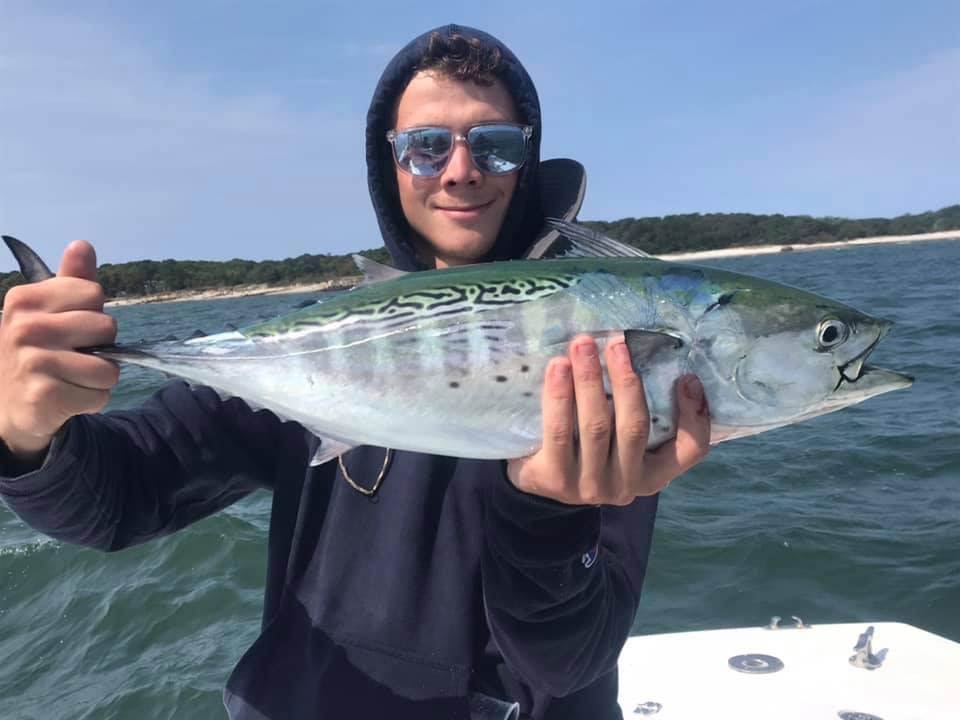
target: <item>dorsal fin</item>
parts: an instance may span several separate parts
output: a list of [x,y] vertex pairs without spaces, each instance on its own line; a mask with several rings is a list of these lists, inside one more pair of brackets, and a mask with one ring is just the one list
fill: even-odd
[[652,258],[654,257],[638,249],[583,226],[554,218],[547,218],[545,223],[555,231],[547,234],[531,247],[526,256],[530,259],[545,259],[579,257],[635,257]]
[[357,254],[353,254],[352,258],[364,277],[360,285],[366,285],[384,281],[400,277],[406,274],[406,272],[378,262],[364,256]]
[[3,235],[2,238],[16,259],[21,271],[28,283],[34,283],[49,279],[55,276],[54,274],[39,256],[27,245],[14,237]]
[[586,171],[582,164],[574,160],[566,158],[554,158],[541,161],[538,170],[542,209],[545,217],[555,217],[571,223],[575,220],[584,200],[586,188]]

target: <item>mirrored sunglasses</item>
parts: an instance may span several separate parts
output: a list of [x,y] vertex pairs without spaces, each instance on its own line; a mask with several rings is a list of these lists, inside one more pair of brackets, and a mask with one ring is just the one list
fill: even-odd
[[449,161],[456,141],[461,140],[466,143],[473,161],[478,170],[488,175],[504,175],[517,171],[525,161],[528,141],[533,131],[533,127],[506,123],[492,123],[479,125],[469,128],[465,134],[456,134],[444,127],[418,127],[401,130],[389,130],[386,136],[392,146],[395,162],[400,169],[414,176],[433,177],[441,174]]

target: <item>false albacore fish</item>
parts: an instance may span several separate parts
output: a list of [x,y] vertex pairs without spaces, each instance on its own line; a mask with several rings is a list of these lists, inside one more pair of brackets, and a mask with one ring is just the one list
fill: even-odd
[[[229,332],[183,340],[87,349],[110,360],[148,367],[204,385],[301,424],[323,440],[313,463],[323,462],[353,446],[365,444],[460,457],[498,459],[522,456],[537,450],[541,441],[541,388],[548,360],[565,353],[569,342],[579,334],[591,334],[601,346],[623,336],[635,369],[642,376],[651,418],[650,449],[675,436],[674,383],[679,376],[693,372],[702,380],[712,419],[712,443],[752,435],[828,413],[912,383],[908,376],[866,365],[865,360],[892,325],[840,303],[778,283],[718,269],[662,261],[574,225],[560,224],[551,242],[537,244],[540,259],[482,264],[408,274],[356,257],[369,280],[353,290],[278,319]],[[53,276],[40,259],[21,242],[5,237],[29,282]]]

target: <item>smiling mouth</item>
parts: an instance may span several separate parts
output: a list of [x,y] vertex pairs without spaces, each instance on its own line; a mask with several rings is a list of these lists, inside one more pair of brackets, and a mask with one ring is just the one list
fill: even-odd
[[494,201],[492,200],[485,203],[467,206],[459,207],[438,206],[439,210],[447,212],[473,212],[485,209],[492,205]]

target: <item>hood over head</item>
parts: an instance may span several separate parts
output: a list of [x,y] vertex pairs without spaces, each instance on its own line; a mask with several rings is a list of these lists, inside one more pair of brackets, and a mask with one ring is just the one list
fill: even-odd
[[502,58],[496,76],[506,87],[511,95],[522,123],[534,127],[526,160],[518,175],[516,187],[495,244],[486,260],[500,260],[520,258],[544,222],[538,179],[540,160],[541,122],[539,99],[531,78],[515,56],[503,43],[485,32],[461,25],[450,24],[423,33],[399,51],[386,67],[376,87],[367,115],[366,152],[369,190],[383,238],[397,268],[404,270],[423,269],[423,264],[417,259],[413,243],[414,232],[404,216],[399,200],[392,152],[385,133],[392,128],[393,114],[397,103],[429,46],[430,38],[434,32],[447,37],[457,34],[474,37],[499,48]]

